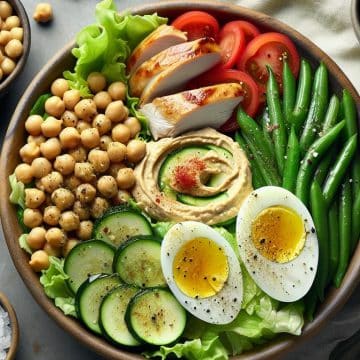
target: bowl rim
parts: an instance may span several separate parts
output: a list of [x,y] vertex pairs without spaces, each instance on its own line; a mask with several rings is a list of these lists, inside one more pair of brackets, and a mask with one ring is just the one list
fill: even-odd
[[11,337],[11,343],[6,356],[6,360],[11,360],[15,359],[15,355],[18,347],[19,339],[19,327],[17,317],[15,311],[8,298],[5,294],[0,291],[0,304],[7,313],[8,313],[10,322],[11,332],[12,330]]
[[20,17],[21,24],[24,30],[23,42],[23,53],[17,62],[14,71],[7,77],[2,81],[0,81],[0,95],[6,93],[15,80],[22,71],[25,65],[30,51],[31,43],[31,29],[28,16],[23,5],[21,1],[17,0],[7,0],[13,8],[15,14]]
[[351,18],[355,34],[359,42],[360,42],[360,1],[358,0],[352,0],[351,7]]
[[[130,353],[123,349],[119,349],[87,330],[76,320],[62,313],[45,294],[36,274],[31,270],[26,261],[27,257],[18,245],[10,219],[14,212],[13,205],[6,201],[1,201],[0,206],[2,224],[8,248],[14,263],[25,284],[35,299],[50,316],[64,329],[89,348],[107,358],[116,360],[121,359],[127,360],[144,359],[138,354]],[[142,14],[156,12],[160,13],[174,11],[197,10],[207,10],[211,12],[228,14],[229,16],[255,20],[265,26],[290,35],[295,42],[308,51],[318,60],[323,61],[334,78],[337,73],[336,79],[343,88],[347,88],[355,99],[358,114],[360,111],[360,98],[356,90],[344,73],[327,55],[308,39],[289,26],[274,18],[262,13],[236,5],[215,1],[204,0],[195,2],[186,2],[182,0],[169,1],[147,4],[131,8],[132,13]],[[360,280],[360,246],[358,246],[350,264],[342,285],[339,289],[330,289],[326,301],[321,305],[313,321],[306,324],[300,337],[284,335],[279,337],[262,347],[257,347],[251,351],[232,358],[235,359],[256,359],[274,358],[290,350],[321,329],[329,318],[335,314],[345,303]],[[9,186],[7,176],[10,170],[7,165],[7,159],[11,151],[13,135],[18,123],[23,119],[22,113],[28,108],[29,98],[34,97],[33,91],[39,87],[38,83],[45,79],[49,71],[65,60],[75,42],[71,42],[57,53],[44,67],[32,81],[19,102],[11,120],[5,138],[0,163],[0,183],[4,185],[0,187],[0,197],[6,200],[9,194]]]

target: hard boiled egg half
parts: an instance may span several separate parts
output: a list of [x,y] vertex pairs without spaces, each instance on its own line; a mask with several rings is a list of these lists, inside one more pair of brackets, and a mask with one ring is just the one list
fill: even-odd
[[249,273],[253,279],[263,291],[273,298],[285,302],[293,302],[303,297],[309,290],[314,280],[318,264],[318,243],[314,223],[308,210],[299,199],[290,192],[280,187],[266,186],[253,191],[244,202],[238,214],[236,228],[237,239],[241,258]]
[[169,287],[172,292],[185,309],[198,318],[211,324],[228,324],[237,316],[241,308],[243,286],[240,264],[231,246],[218,232],[207,225],[196,221],[185,221],[173,225],[165,236],[161,246],[161,260],[162,270]]

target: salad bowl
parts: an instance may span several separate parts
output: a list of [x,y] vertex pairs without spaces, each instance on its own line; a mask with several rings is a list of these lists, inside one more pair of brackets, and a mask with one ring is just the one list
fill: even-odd
[[[8,178],[19,161],[18,152],[24,141],[25,133],[23,124],[33,104],[40,95],[47,91],[53,81],[60,76],[64,70],[73,68],[75,60],[70,51],[76,43],[70,43],[58,52],[54,57],[33,80],[21,99],[14,113],[8,128],[3,146],[0,167],[1,184],[0,195],[3,200],[0,205],[2,224],[8,248],[17,269],[33,296],[40,305],[61,327],[75,338],[102,356],[109,359],[122,359],[127,360],[142,359],[141,355],[113,346],[101,338],[88,331],[77,321],[64,315],[45,294],[38,277],[30,268],[28,262],[28,257],[18,245],[17,239],[21,233],[15,210],[7,200],[10,193]],[[329,70],[330,86],[333,92],[339,93],[343,89],[347,89],[355,100],[358,115],[360,112],[360,98],[355,88],[336,64],[323,52],[309,40],[299,33],[281,22],[264,14],[241,7],[214,1],[187,2],[175,1],[149,4],[131,9],[131,13],[143,15],[156,12],[160,15],[172,19],[188,10],[201,10],[209,12],[222,22],[234,20],[240,18],[251,22],[264,31],[277,31],[287,35],[293,40],[301,56],[306,57],[312,65],[323,62]],[[234,359],[271,359],[292,350],[298,344],[315,334],[345,303],[359,282],[360,278],[360,247],[358,246],[353,256],[345,277],[340,288],[328,291],[326,298],[316,313],[313,321],[306,324],[303,329],[302,335],[297,337],[284,335],[277,337],[271,342],[236,357]]]

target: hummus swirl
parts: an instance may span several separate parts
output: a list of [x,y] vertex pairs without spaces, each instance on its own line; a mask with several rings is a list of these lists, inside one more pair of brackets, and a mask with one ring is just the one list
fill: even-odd
[[[166,221],[176,221],[193,220],[212,225],[226,221],[236,216],[244,200],[252,190],[251,174],[248,161],[244,153],[236,142],[229,137],[209,128],[191,132],[175,138],[164,138],[156,142],[148,142],[147,147],[147,153],[141,163],[136,166],[135,170],[136,184],[133,190],[133,195],[141,209],[157,220]],[[211,187],[201,184],[196,189],[189,193],[196,196],[212,196],[223,193],[227,194],[220,199],[208,202],[204,205],[198,206],[185,204],[172,197],[165,194],[159,187],[158,182],[160,169],[167,156],[177,150],[191,146],[210,146],[222,147],[232,153],[232,159],[227,159],[214,150],[210,150],[201,160],[208,164],[205,173],[212,174],[220,173],[225,174],[223,181],[217,186]]]

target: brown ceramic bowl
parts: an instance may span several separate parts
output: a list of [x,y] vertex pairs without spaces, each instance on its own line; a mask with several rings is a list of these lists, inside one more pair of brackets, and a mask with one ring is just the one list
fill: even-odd
[[17,61],[16,66],[14,70],[8,77],[4,78],[0,82],[0,97],[9,91],[9,89],[12,85],[17,77],[22,71],[26,63],[28,56],[30,48],[31,40],[31,33],[29,21],[27,14],[23,6],[21,1],[17,0],[7,0],[13,8],[13,14],[18,16],[20,18],[21,24],[24,30],[23,45],[23,53]]
[[2,307],[9,315],[10,324],[12,332],[10,348],[8,350],[6,360],[11,360],[15,359],[15,357],[18,345],[19,339],[19,330],[18,323],[15,311],[14,310],[7,297],[1,291],[0,293],[0,304]]
[[[39,95],[47,91],[52,81],[60,75],[64,69],[68,69],[75,63],[70,51],[75,43],[71,43],[59,52],[42,70],[31,83],[20,101],[11,120],[4,142],[0,167],[0,196],[2,200],[0,204],[2,224],[8,247],[16,267],[30,291],[36,300],[43,308],[60,326],[74,337],[93,350],[108,359],[125,360],[141,359],[141,356],[113,346],[103,339],[86,330],[78,321],[64,315],[45,294],[37,276],[30,268],[28,264],[28,255],[19,248],[17,240],[21,232],[16,216],[14,207],[7,201],[10,192],[8,177],[14,170],[19,161],[18,151],[25,141],[24,122],[32,106]],[[340,94],[342,88],[348,89],[356,101],[358,114],[360,111],[360,99],[355,89],[339,67],[323,52],[310,41],[302,35],[283,23],[266,15],[248,9],[219,2],[205,1],[187,2],[183,0],[172,1],[146,5],[133,9],[133,13],[144,14],[156,12],[160,15],[172,18],[188,10],[204,10],[210,12],[222,21],[238,19],[248,20],[258,25],[261,29],[279,31],[288,35],[293,39],[302,56],[310,60],[314,66],[322,60],[329,69],[330,77],[330,85],[333,92]],[[315,334],[345,303],[359,282],[360,278],[360,245],[354,255],[341,288],[328,290],[326,300],[318,310],[314,321],[305,325],[302,336],[280,336],[270,343],[235,358],[238,359],[272,359],[294,349],[296,345]]]

